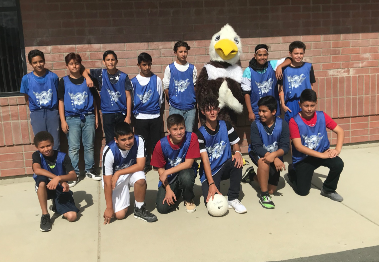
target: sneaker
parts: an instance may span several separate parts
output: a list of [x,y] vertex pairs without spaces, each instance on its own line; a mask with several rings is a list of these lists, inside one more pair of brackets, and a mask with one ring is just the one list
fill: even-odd
[[145,174],[152,170],[152,166],[150,165],[146,165],[144,168],[144,170]]
[[51,230],[52,224],[51,226],[50,215],[48,214],[46,214],[41,216],[40,229],[43,232],[47,232]]
[[157,217],[146,209],[145,204],[140,208],[136,207],[134,209],[134,216],[136,219],[140,219],[147,222],[156,222],[158,220]]
[[275,206],[270,196],[270,195],[263,194],[263,195],[261,194],[259,201],[259,202],[262,206],[263,207],[267,209],[274,209],[275,207]]
[[194,202],[193,203],[193,199],[191,202],[184,201],[184,206],[186,207],[186,211],[189,213],[192,213],[196,211],[196,206]]
[[87,177],[91,178],[96,181],[100,181],[101,179],[101,178],[100,174],[98,174],[95,172],[91,171],[87,171],[86,174]]
[[68,184],[70,188],[75,186],[78,182],[79,178],[77,176],[77,180],[73,181],[67,181],[67,185]]
[[233,208],[234,209],[236,213],[242,214],[247,212],[247,210],[243,204],[237,199],[235,199],[231,201],[228,201],[229,209]]
[[256,173],[253,166],[252,166],[248,168],[247,169],[242,177],[241,182],[245,183],[249,183],[254,181],[254,176],[256,176]]
[[338,202],[342,202],[343,201],[343,197],[336,192],[336,191],[329,193],[325,192],[322,188],[320,194],[323,196],[327,197],[333,200]]

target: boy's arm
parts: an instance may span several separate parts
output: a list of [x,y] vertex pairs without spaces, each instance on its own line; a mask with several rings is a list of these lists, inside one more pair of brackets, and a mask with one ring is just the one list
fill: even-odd
[[94,87],[93,81],[92,80],[89,75],[90,73],[90,69],[86,69],[82,64],[82,69],[81,67],[83,77],[86,79],[87,86],[91,88]]
[[339,155],[342,149],[344,138],[344,131],[338,124],[332,131],[337,134],[337,143],[335,149],[330,149],[330,157],[333,158]]
[[283,89],[283,85],[279,84],[278,86],[279,90],[279,95],[281,107],[284,112],[288,112],[286,111],[292,112],[285,104],[284,93]]
[[181,163],[176,166],[166,170],[164,170],[160,176],[160,180],[164,183],[164,181],[167,181],[167,177],[168,175],[176,173],[181,171],[187,169],[191,168],[193,164],[195,159],[191,159],[187,158],[184,162]]
[[125,122],[129,124],[131,124],[131,119],[132,109],[131,111],[132,105],[131,92],[128,90],[126,90],[125,93],[126,93],[127,113],[127,114],[124,121]]
[[318,158],[325,159],[329,158],[329,149],[322,153],[316,151],[309,148],[301,144],[301,138],[296,138],[292,139],[292,142],[295,147],[299,152],[309,156],[312,156]]
[[103,216],[104,218],[104,224],[109,224],[111,219],[112,218],[114,214],[112,198],[112,176],[108,175],[108,176],[103,175],[104,187],[104,192],[106,204],[106,209]]
[[28,107],[29,107],[28,96],[28,94],[24,94],[25,102]]
[[95,116],[95,129],[99,128],[98,127],[99,119],[99,111],[97,105],[96,99],[93,99],[94,110]]
[[47,177],[51,179],[55,178],[57,176],[52,173],[42,168],[40,164],[38,163],[33,163],[32,166],[32,168],[35,174],[38,175]]
[[113,176],[116,181],[117,181],[120,176],[134,173],[139,171],[143,171],[145,165],[146,159],[147,158],[143,157],[141,158],[137,158],[136,160],[136,164],[130,166],[126,168],[116,171]]
[[281,80],[283,76],[282,72],[282,68],[290,65],[292,61],[291,59],[287,57],[284,61],[284,62],[278,65],[277,66],[275,70],[276,72],[275,71],[276,75],[276,78],[279,80]]
[[250,121],[255,121],[255,115],[252,109],[251,102],[250,94],[245,94],[244,96],[245,102],[248,112],[248,117]]
[[68,125],[65,118],[64,107],[64,102],[63,100],[59,100],[59,114],[61,122],[61,128],[64,133],[67,134],[69,127],[68,129]]
[[163,80],[162,79],[163,84],[164,92],[167,98],[167,102],[169,99],[169,94],[168,89],[169,91],[169,86],[170,82],[171,74],[169,66],[167,66],[165,70]]
[[169,101],[169,89],[167,88],[168,89],[164,89],[164,92],[166,96],[167,101]]
[[214,182],[210,165],[209,158],[206,150],[200,154],[201,156],[201,160],[203,164],[205,175],[206,176],[209,187],[208,191],[208,195],[206,201],[207,203],[211,197],[213,201],[213,199],[215,194],[217,193],[221,195]]
[[232,157],[233,162],[235,159],[235,164],[234,166],[238,168],[241,168],[243,166],[243,162],[242,153],[240,151],[240,147],[238,143],[237,143],[233,145],[232,148],[234,152],[234,155]]

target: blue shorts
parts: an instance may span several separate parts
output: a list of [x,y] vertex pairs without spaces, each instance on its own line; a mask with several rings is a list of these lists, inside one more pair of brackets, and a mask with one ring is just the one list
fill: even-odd
[[[47,198],[53,200],[55,204],[56,212],[56,213],[61,214],[61,215],[71,211],[75,212],[79,212],[79,210],[75,205],[75,203],[73,197],[73,191],[63,192],[63,187],[59,184],[55,190],[51,190],[47,189]],[[51,181],[48,177],[37,175],[35,178],[36,183],[35,187],[37,191],[39,185],[41,182],[45,182],[47,186],[47,184]]]
[[[274,163],[271,163],[270,166],[269,171],[269,175],[268,184],[271,185],[278,186],[280,176],[280,172],[276,170]],[[258,167],[258,163],[259,157],[251,151],[249,153],[250,158],[257,167]],[[282,159],[281,159],[282,161],[284,160]]]

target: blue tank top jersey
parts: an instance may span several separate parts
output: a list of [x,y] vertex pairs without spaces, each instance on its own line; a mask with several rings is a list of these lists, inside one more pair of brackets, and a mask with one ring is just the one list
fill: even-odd
[[[301,118],[299,114],[298,114],[293,117],[298,126],[302,145],[303,145],[311,149],[321,153],[326,151],[330,145],[327,134],[326,127],[325,117],[323,111],[316,111],[317,117],[317,121],[315,126],[311,127],[305,124]],[[306,155],[297,151],[292,142],[292,159],[293,165],[304,159]]]
[[54,83],[54,76],[55,74],[50,71],[48,71],[45,77],[46,82],[42,83],[37,82],[33,76],[33,72],[27,74],[28,80],[28,87],[29,107],[31,112],[41,109],[58,109],[58,104],[57,87]]
[[276,115],[280,115],[279,99],[279,95],[277,85],[277,80],[274,69],[272,68],[271,63],[268,63],[268,67],[266,71],[262,74],[256,71],[249,67],[251,74],[251,90],[250,97],[252,109],[257,118],[259,118],[258,111],[258,101],[263,97],[272,96],[276,99],[278,104],[277,111]]
[[[277,151],[279,148],[279,141],[281,136],[282,130],[282,122],[283,120],[281,118],[277,117],[276,119],[275,126],[271,134],[267,133],[261,121],[257,120],[255,121],[259,131],[260,137],[263,143],[263,147],[269,152],[271,153]],[[279,158],[283,161],[283,156]]]
[[290,100],[299,99],[301,94],[303,90],[312,88],[310,81],[310,73],[312,64],[308,63],[304,63],[300,68],[295,68],[288,66],[283,71],[283,87],[284,97],[286,102]]
[[170,105],[177,109],[182,110],[189,110],[194,108],[196,103],[196,98],[193,80],[193,75],[194,65],[189,63],[189,68],[185,72],[181,72],[175,68],[174,62],[169,65],[171,75],[169,87],[169,101]]
[[[220,170],[222,166],[227,160],[231,158],[231,150],[227,127],[225,122],[219,119],[219,129],[216,135],[210,135],[206,130],[204,126],[200,126],[199,130],[202,134],[205,140],[205,145],[209,159],[212,172],[212,176],[216,174]],[[199,174],[200,174],[200,178],[201,184],[207,179],[205,173],[203,163],[201,162]]]
[[109,77],[106,69],[102,69],[102,88],[100,92],[101,102],[101,107],[102,113],[126,113],[127,109],[126,105],[125,82],[127,75],[119,70],[119,73],[120,78],[116,84],[112,84],[109,79]]
[[64,81],[65,90],[64,99],[65,112],[65,116],[78,116],[85,115],[89,113],[93,113],[94,109],[93,102],[93,96],[91,92],[87,86],[85,79],[82,84],[78,85],[73,84],[70,80],[68,76],[63,77]]
[[[190,145],[192,132],[186,132],[184,138],[185,140],[179,149],[175,150],[171,147],[167,137],[165,137],[160,140],[161,144],[162,151],[166,162],[165,168],[166,170],[176,166],[185,161],[185,158]],[[173,173],[175,174],[172,174],[167,177],[168,181],[169,185],[170,184],[175,181],[176,177],[177,177],[178,173]],[[196,170],[197,166],[197,162],[196,164],[195,160],[192,168]],[[158,189],[161,185],[162,187],[162,182],[160,181],[159,180]]]
[[[66,155],[65,153],[58,151],[58,153],[55,165],[52,169],[49,165],[48,165],[43,155],[39,152],[41,160],[41,168],[42,168],[57,176],[65,175],[66,173],[63,164],[64,159]],[[37,176],[35,173],[33,176],[33,177],[36,181]],[[61,185],[57,185],[61,188],[59,189],[63,189]]]
[[148,84],[144,86],[141,85],[135,76],[131,81],[133,86],[134,97],[134,101],[133,114],[136,115],[140,113],[147,114],[160,114],[160,96],[157,90],[157,77],[155,74],[150,77],[150,80]]
[[113,173],[114,173],[119,170],[124,169],[133,165],[136,164],[139,142],[139,137],[136,135],[134,135],[134,144],[130,150],[126,158],[123,157],[117,144],[114,140],[109,143],[108,142],[108,146],[112,152],[114,157],[113,169]]

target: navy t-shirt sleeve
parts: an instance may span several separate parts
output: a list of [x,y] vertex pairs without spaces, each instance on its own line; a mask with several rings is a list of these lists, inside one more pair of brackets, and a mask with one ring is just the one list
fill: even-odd
[[72,171],[74,170],[73,165],[72,167],[71,161],[68,155],[66,154],[62,164],[63,164],[63,166],[65,170],[66,174],[67,174]]
[[264,157],[264,156],[268,151],[263,147],[263,143],[261,139],[257,125],[255,122],[252,122],[251,127],[251,136],[250,134],[251,140],[251,145],[253,153],[254,153],[260,157]]
[[200,153],[204,152],[205,149],[206,151],[205,140],[203,134],[198,130],[195,132],[198,138],[199,145],[200,151]]
[[233,126],[229,122],[225,121],[227,127],[228,133],[228,138],[231,145],[233,145],[239,142],[240,139],[238,135]]
[[310,75],[310,83],[312,84],[316,82],[314,71],[313,66],[311,66]]
[[32,155],[32,161],[33,165],[35,163],[41,164],[41,159],[40,155],[38,151],[35,151]]
[[133,87],[128,75],[126,73],[125,86],[125,91],[132,91],[133,89]]
[[277,149],[281,149],[285,152],[283,153],[286,154],[289,152],[290,144],[290,136],[289,127],[286,121],[282,121],[282,130],[279,142],[279,148]]
[[59,81],[58,88],[58,99],[60,100],[64,100],[65,88],[64,84],[64,80],[62,77]]

